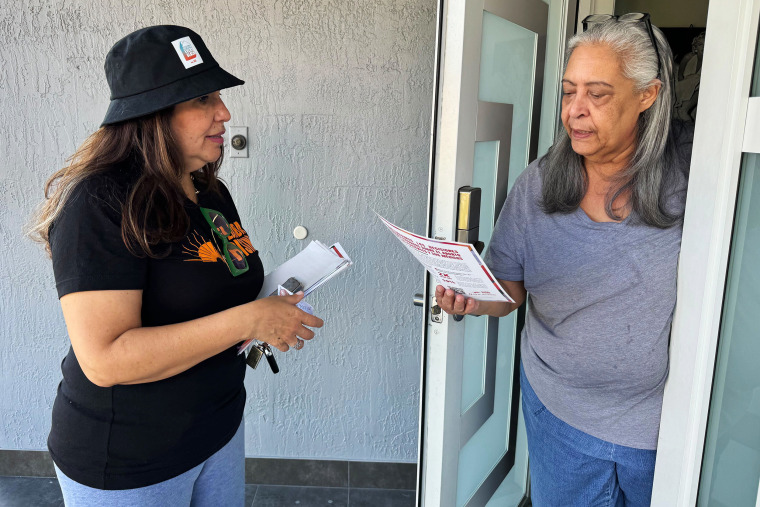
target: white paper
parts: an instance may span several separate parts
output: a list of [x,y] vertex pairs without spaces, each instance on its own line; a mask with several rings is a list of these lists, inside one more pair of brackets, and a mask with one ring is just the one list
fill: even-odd
[[514,302],[487,267],[474,247],[470,244],[430,239],[418,236],[396,226],[378,215],[385,225],[441,285],[467,297],[482,301],[499,301]]
[[[306,248],[296,255],[265,276],[262,288],[256,299],[267,297],[275,291],[279,296],[293,294],[282,286],[289,278],[294,277],[304,286],[304,298],[330,279],[353,264],[350,258],[341,245],[337,242],[329,248],[318,241],[312,241]],[[312,306],[303,299],[295,306],[312,315],[314,311]],[[256,340],[250,339],[238,347],[238,354],[242,354]]]
[[305,295],[308,295],[325,282],[352,264],[353,263],[337,242],[333,247],[338,247],[337,252],[317,241],[312,241],[305,249],[281,265],[266,276],[258,298],[266,297],[274,291],[290,277],[294,277],[303,284]]

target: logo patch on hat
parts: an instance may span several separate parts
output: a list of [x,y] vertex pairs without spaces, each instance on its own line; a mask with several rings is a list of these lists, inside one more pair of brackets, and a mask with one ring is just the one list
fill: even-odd
[[171,42],[185,68],[188,69],[204,62],[191,41],[189,36],[181,38]]

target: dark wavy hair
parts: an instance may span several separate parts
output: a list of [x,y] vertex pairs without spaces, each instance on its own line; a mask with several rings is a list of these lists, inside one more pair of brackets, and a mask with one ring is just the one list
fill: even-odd
[[[181,152],[171,132],[170,123],[173,107],[146,116],[116,124],[103,126],[89,136],[69,159],[67,165],[52,175],[45,184],[45,199],[32,218],[27,228],[27,235],[32,239],[43,244],[50,255],[49,234],[50,228],[79,184],[92,175],[103,173],[125,162],[132,162],[134,166],[130,170],[136,171],[136,179],[122,203],[121,235],[127,248],[136,256],[164,257],[169,251],[161,246],[180,239],[185,235],[189,226],[189,218],[184,208],[185,196],[180,183],[184,171]],[[194,173],[195,183],[209,190],[218,191],[217,174],[221,165],[223,156],[214,162],[206,165]]]

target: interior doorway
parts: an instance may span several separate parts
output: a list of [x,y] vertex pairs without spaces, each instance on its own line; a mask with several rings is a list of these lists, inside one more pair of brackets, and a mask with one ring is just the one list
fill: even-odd
[[655,0],[617,0],[614,9],[616,15],[632,12],[648,12],[653,24],[662,30],[668,41],[673,53],[674,63],[674,89],[675,95],[673,117],[685,121],[695,121],[696,117],[707,19],[708,0],[674,0],[666,2]]

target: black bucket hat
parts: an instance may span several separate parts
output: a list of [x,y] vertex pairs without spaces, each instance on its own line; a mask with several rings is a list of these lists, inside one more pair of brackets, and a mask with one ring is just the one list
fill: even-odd
[[107,54],[105,64],[105,73],[111,92],[111,100],[102,125],[112,124],[146,115],[191,99],[223,89],[244,84],[244,82],[222,69],[212,56],[200,36],[188,28],[171,25],[160,25],[140,29],[128,35],[116,43]]

